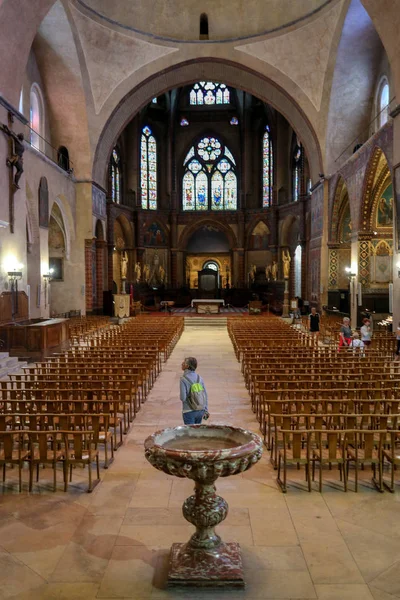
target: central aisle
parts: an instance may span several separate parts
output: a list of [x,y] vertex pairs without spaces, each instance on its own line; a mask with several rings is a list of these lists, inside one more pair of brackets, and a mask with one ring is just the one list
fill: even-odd
[[358,494],[327,486],[324,494],[308,493],[293,485],[285,496],[276,488],[276,474],[265,456],[249,472],[217,481],[217,489],[229,504],[229,516],[218,530],[225,541],[237,541],[241,544],[247,585],[245,591],[164,590],[171,543],[187,541],[194,528],[183,519],[181,508],[184,499],[192,493],[194,483],[157,472],[144,458],[143,443],[146,437],[159,428],[181,424],[181,405],[178,397],[182,358],[190,355],[196,357],[208,390],[211,421],[229,423],[259,432],[227,331],[208,327],[185,331],[132,426],[110,469],[102,472],[103,481],[90,496],[71,487],[69,492],[7,495],[2,498],[0,508],[0,598],[17,598],[21,600],[86,600],[120,598],[150,600],[185,598],[193,600],[252,599],[387,600],[399,598],[400,524],[398,495],[380,494],[367,487]]

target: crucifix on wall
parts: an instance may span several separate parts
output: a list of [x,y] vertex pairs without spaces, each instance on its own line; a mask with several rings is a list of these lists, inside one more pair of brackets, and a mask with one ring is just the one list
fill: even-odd
[[14,121],[12,113],[8,113],[8,125],[0,125],[3,132],[9,139],[9,155],[6,161],[6,163],[10,170],[9,199],[9,221],[11,233],[14,233],[14,195],[17,190],[20,189],[19,182],[24,170],[23,167],[23,155],[25,150],[24,143],[24,136],[22,133],[16,134],[11,128]]

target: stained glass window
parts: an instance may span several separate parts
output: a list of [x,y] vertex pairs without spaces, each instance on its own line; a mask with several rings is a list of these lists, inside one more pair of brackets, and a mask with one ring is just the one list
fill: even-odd
[[295,202],[299,201],[301,192],[301,183],[303,167],[303,149],[302,144],[298,142],[294,148],[292,168],[292,175],[293,179],[292,186],[292,193],[293,201]]
[[152,100],[153,105],[154,104],[157,104],[157,97],[154,97]]
[[180,124],[182,127],[190,125],[189,124],[189,122],[185,117],[181,119]]
[[387,121],[389,117],[389,86],[387,80],[381,87],[380,93],[379,104],[380,120],[379,118],[381,128]]
[[263,208],[271,207],[273,194],[273,148],[269,126],[267,124],[263,138],[262,158],[263,162],[262,170],[263,186]]
[[140,160],[141,196],[142,208],[144,209],[157,210],[157,144],[151,130],[148,126],[145,126],[142,131],[140,150]]
[[205,137],[189,150],[184,160],[185,172],[182,183],[182,202],[183,210],[237,210],[237,179],[235,171],[235,162],[231,153],[219,139],[211,137]]
[[239,122],[237,117],[232,117],[230,121],[230,124],[233,125],[238,125]]
[[121,174],[120,157],[117,148],[114,148],[112,154],[110,164],[111,186],[111,198],[114,203],[121,203]]
[[210,82],[206,82],[196,82],[190,92],[189,99],[191,105],[215,105],[230,104],[230,92],[228,87],[224,83]]

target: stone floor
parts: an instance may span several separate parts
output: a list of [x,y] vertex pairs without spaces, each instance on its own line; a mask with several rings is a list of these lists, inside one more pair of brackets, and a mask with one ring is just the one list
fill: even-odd
[[103,472],[103,481],[92,494],[85,494],[86,472],[73,477],[76,481],[68,494],[50,492],[51,472],[44,470],[33,494],[18,494],[13,487],[0,488],[0,598],[41,600],[134,598],[138,600],[241,598],[246,599],[392,600],[400,597],[400,495],[378,494],[368,484],[369,472],[359,494],[342,492],[334,470],[322,493],[306,493],[302,479],[296,471],[289,475],[290,491],[284,496],[275,485],[276,475],[265,456],[249,473],[217,481],[218,490],[231,506],[228,518],[218,530],[225,541],[240,541],[242,548],[247,584],[245,591],[170,591],[165,589],[169,547],[174,542],[187,540],[193,528],[181,516],[181,503],[192,492],[192,483],[165,475],[155,470],[143,458],[143,441],[154,430],[181,423],[180,406],[177,394],[181,360],[187,355],[196,355],[208,389],[212,421],[233,423],[257,431],[257,426],[227,332],[208,328],[184,333],[141,411],[110,469]]

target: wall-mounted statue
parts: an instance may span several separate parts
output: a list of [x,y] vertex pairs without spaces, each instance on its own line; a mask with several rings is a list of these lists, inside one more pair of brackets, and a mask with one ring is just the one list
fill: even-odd
[[161,265],[160,264],[159,271],[159,278],[160,282],[164,284],[166,281],[166,272],[163,266]]
[[12,141],[12,149],[11,156],[7,158],[6,163],[8,167],[15,167],[16,170],[13,182],[16,189],[20,189],[19,186],[19,181],[24,171],[23,166],[23,155],[25,150],[24,143],[24,136],[22,133],[16,134],[6,126],[8,125],[2,125],[3,132],[10,137]]
[[141,278],[141,266],[140,262],[136,262],[134,271],[136,284],[137,283],[139,283]]
[[147,283],[149,283],[150,273],[150,266],[149,264],[145,264],[143,267],[143,280]]
[[284,249],[282,252],[283,269],[284,273],[284,277],[285,279],[289,279],[290,274],[290,270],[291,258],[290,253],[288,249]]
[[249,275],[248,273],[249,277],[250,283],[253,283],[255,279],[255,275],[257,270],[256,264],[255,266],[254,264],[250,266]]
[[274,260],[272,263],[271,270],[271,274],[274,281],[277,281],[278,275],[278,265],[277,261]]
[[265,267],[265,275],[268,282],[272,277],[272,265],[270,264]]

